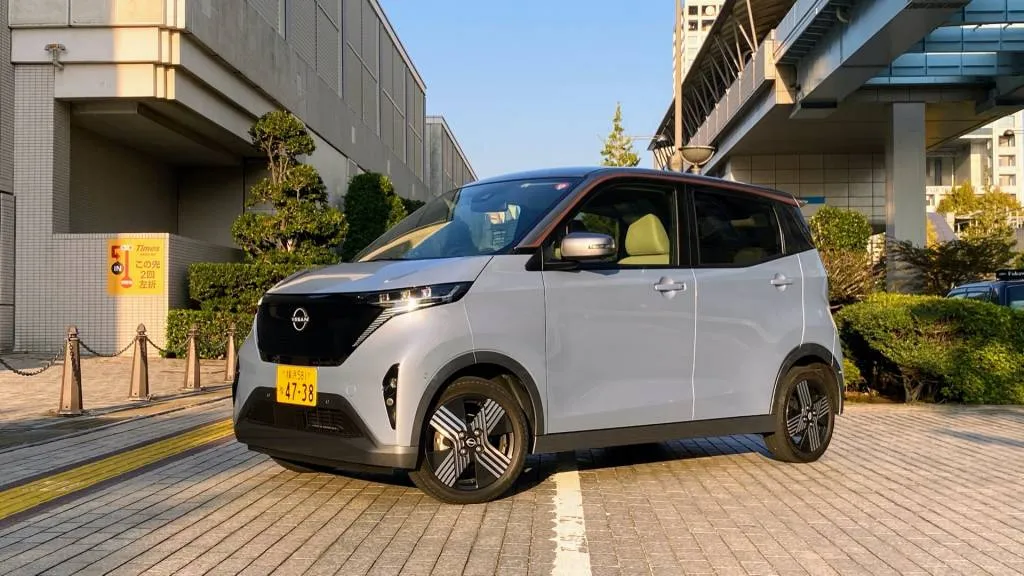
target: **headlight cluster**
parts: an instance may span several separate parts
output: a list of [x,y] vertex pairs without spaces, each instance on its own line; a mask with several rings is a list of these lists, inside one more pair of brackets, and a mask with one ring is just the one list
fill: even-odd
[[353,344],[353,348],[361,343],[386,321],[400,314],[438,305],[451,303],[459,300],[467,293],[472,282],[457,282],[416,287],[370,293],[360,296],[364,301],[382,308],[380,315],[370,324]]

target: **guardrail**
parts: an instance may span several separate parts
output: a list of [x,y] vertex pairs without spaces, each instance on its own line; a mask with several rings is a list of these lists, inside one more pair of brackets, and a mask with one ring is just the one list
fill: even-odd
[[[25,377],[32,377],[43,373],[59,363],[63,365],[59,405],[57,414],[63,416],[79,416],[84,414],[82,398],[81,348],[94,356],[112,358],[120,356],[133,348],[132,372],[127,400],[138,402],[150,401],[148,366],[148,346],[151,345],[160,352],[168,352],[149,339],[144,323],[140,324],[132,341],[124,348],[113,354],[102,354],[89,347],[81,338],[76,325],[68,328],[63,348],[41,367],[28,370],[19,369],[0,358],[0,364],[15,374]],[[197,346],[198,327],[194,324],[189,328],[182,391],[192,392],[203,390]],[[233,382],[237,373],[236,324],[231,322],[226,333],[225,383]]]

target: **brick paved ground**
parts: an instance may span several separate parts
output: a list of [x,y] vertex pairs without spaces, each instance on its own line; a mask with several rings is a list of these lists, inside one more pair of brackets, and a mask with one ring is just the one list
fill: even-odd
[[[759,439],[747,436],[575,453],[584,511],[585,555],[594,574],[1024,574],[1024,410],[927,407],[849,406],[827,457],[812,465],[785,465],[767,459]],[[460,507],[437,504],[415,489],[391,479],[293,474],[231,442],[196,454],[0,528],[0,574],[344,574],[549,574],[559,555],[555,532],[566,520],[556,510],[565,482],[551,480],[557,458],[531,459],[532,468],[514,496],[488,505]]]
[[[0,430],[41,425],[61,419],[53,414],[59,407],[63,365],[58,363],[41,374],[28,377],[18,375],[5,368],[0,369]],[[88,412],[95,413],[121,406],[133,404],[127,400],[131,381],[132,354],[129,350],[124,356],[113,358],[85,357],[81,359],[83,407]],[[157,400],[179,394],[184,380],[185,364],[184,359],[164,359],[149,351],[149,380],[150,392]],[[201,383],[205,386],[222,386],[225,374],[223,361],[201,361]],[[35,355],[4,355],[3,359],[20,370],[31,370],[44,364],[45,358]]]

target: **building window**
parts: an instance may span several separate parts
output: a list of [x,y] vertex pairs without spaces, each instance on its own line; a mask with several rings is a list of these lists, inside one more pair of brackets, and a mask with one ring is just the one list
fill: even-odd
[[690,15],[694,16],[698,15],[698,6],[694,5],[691,5],[687,7],[687,13]]
[[1016,176],[1013,174],[1000,174],[999,177],[999,187],[1012,187],[1016,186]]
[[702,31],[706,31],[710,30],[714,22],[714,20],[703,20],[701,24],[701,29]]
[[1016,167],[1015,155],[999,155],[999,167]]
[[1000,136],[998,141],[1000,147],[1015,147],[1015,135],[1004,135]]
[[715,16],[717,12],[717,6],[713,5],[705,5],[703,9],[703,16]]
[[688,30],[690,31],[694,31],[694,32],[698,30],[698,22],[695,20],[691,20],[689,21],[688,22]]

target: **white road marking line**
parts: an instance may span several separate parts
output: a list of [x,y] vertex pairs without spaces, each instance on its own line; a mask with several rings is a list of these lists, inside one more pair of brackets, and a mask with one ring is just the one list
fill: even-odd
[[556,488],[556,492],[553,499],[556,513],[555,528],[556,535],[553,539],[556,544],[556,553],[552,575],[557,576],[582,576],[591,574],[590,559],[586,546],[586,531],[579,475],[573,454],[570,462],[564,461],[553,478]]

